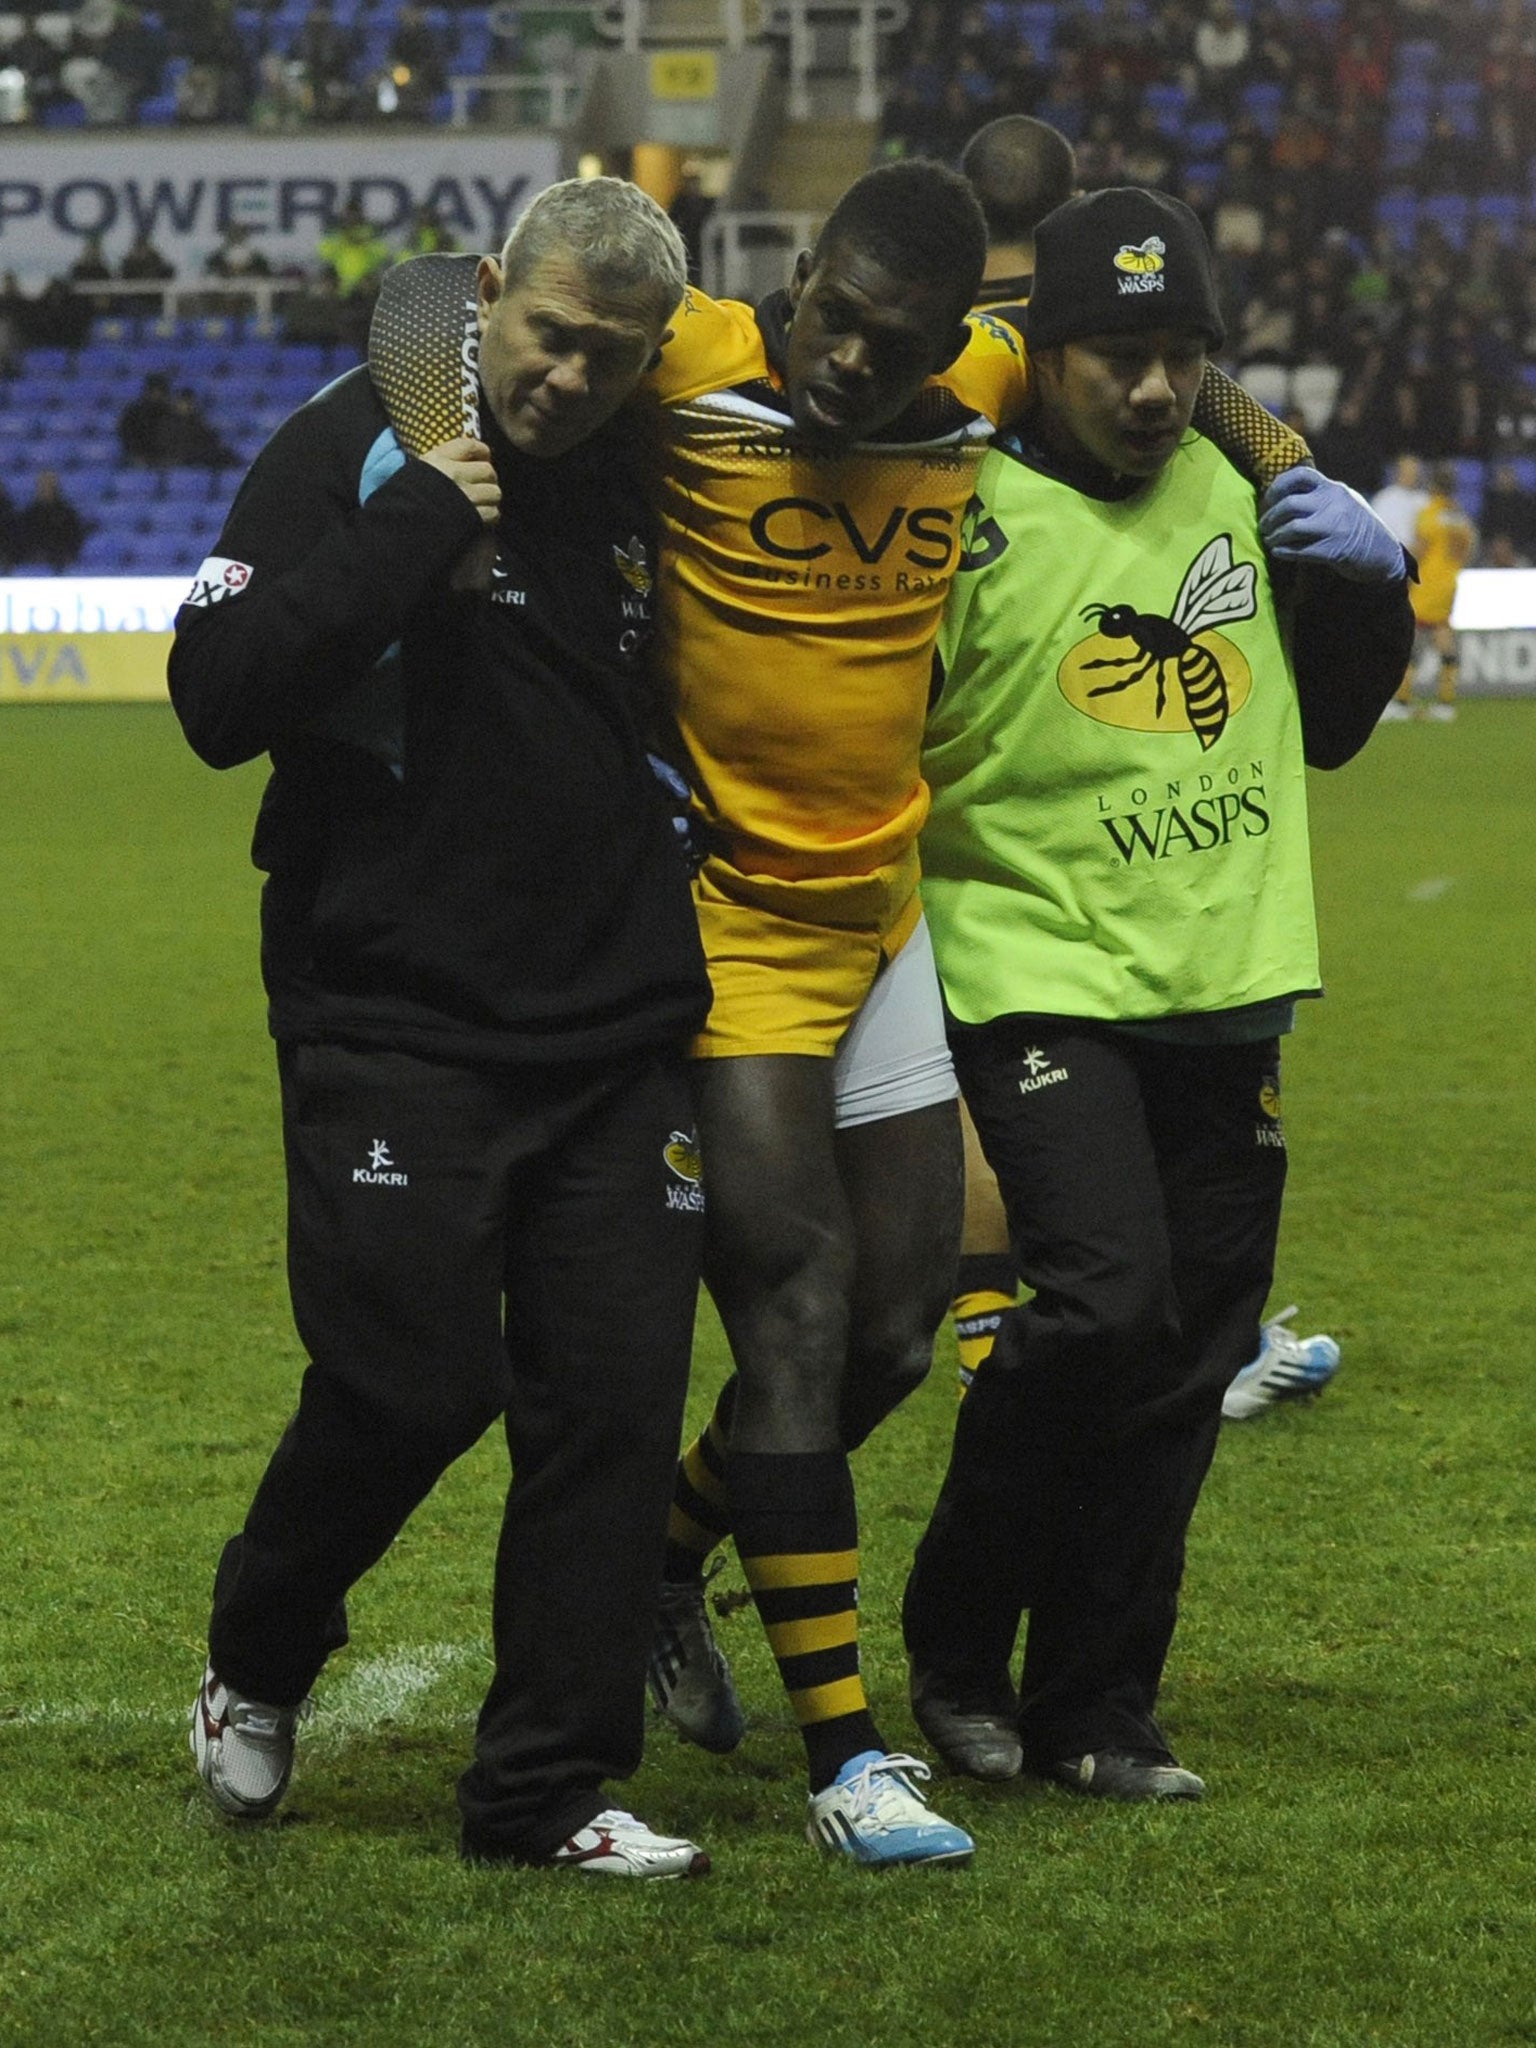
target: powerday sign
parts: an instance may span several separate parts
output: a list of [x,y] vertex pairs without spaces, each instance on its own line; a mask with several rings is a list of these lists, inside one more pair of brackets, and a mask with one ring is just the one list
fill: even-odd
[[318,241],[350,201],[387,237],[402,235],[417,207],[430,205],[461,246],[475,251],[498,251],[515,220],[535,194],[561,175],[558,141],[549,136],[392,135],[361,130],[349,135],[199,136],[154,131],[150,137],[7,137],[0,159],[0,271],[14,271],[28,291],[70,268],[90,236],[98,236],[114,269],[139,232],[147,234],[183,276],[196,278],[231,224],[241,224],[275,271],[313,269]]

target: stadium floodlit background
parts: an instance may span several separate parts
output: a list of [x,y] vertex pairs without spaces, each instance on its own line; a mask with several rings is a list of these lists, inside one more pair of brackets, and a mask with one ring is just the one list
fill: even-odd
[[[554,177],[601,169],[632,175],[679,212],[706,288],[751,298],[773,287],[840,189],[870,163],[914,150],[952,159],[977,125],[1001,112],[1038,113],[1074,140],[1085,184],[1148,182],[1183,194],[1209,224],[1230,317],[1229,367],[1264,401],[1305,427],[1324,467],[1370,493],[1400,453],[1454,463],[1459,500],[1482,528],[1478,568],[1461,595],[1468,689],[1536,689],[1536,577],[1493,584],[1483,570],[1521,571],[1536,555],[1536,20],[1522,0],[1280,0],[1199,8],[1178,0],[631,0],[561,7],[410,4],[412,0],[80,1],[74,6],[0,13],[0,481],[2,696],[41,698],[157,694],[169,615],[161,592],[105,592],[106,610],[39,587],[56,572],[118,579],[186,576],[206,553],[243,467],[293,405],[360,356],[380,268],[419,247],[496,248],[526,198]],[[47,468],[84,530],[41,553],[17,518]],[[123,415],[159,379],[165,432],[145,438]],[[148,627],[138,645],[94,644],[84,625]]]
[[[461,2048],[628,2043],[1004,2048],[1497,2048],[1536,2041],[1530,1322],[1535,722],[1536,240],[1536,8],[1505,0],[621,0],[594,6],[88,0],[0,14],[0,479],[6,536],[47,469],[86,529],[66,566],[0,544],[0,2020],[0,2042]],[[1171,1728],[1213,1797],[1182,1814],[1110,1812],[1048,1789],[940,1784],[938,1803],[979,1838],[977,1865],[944,1883],[821,1869],[802,1840],[797,1738],[732,1566],[720,1621],[754,1725],[726,1763],[656,1737],[633,1802],[711,1846],[711,1882],[601,1898],[560,1878],[458,1870],[451,1798],[483,1679],[486,1587],[504,1473],[491,1441],[456,1467],[356,1597],[357,1644],[326,1676],[285,1822],[244,1835],[206,1823],[184,1747],[213,1554],[252,1486],[298,1381],[282,1273],[281,1165],[246,851],[262,768],[215,777],[191,758],[162,699],[171,617],[252,455],[295,403],[360,357],[379,270],[417,247],[495,248],[531,193],[563,174],[623,171],[676,207],[708,289],[751,298],[775,287],[837,194],[867,165],[913,150],[950,158],[985,119],[1035,112],[1074,139],[1085,183],[1157,183],[1195,204],[1219,254],[1234,374],[1305,429],[1324,465],[1370,493],[1402,454],[1451,463],[1481,551],[1462,581],[1464,708],[1455,724],[1403,723],[1311,790],[1329,1001],[1309,1007],[1286,1057],[1292,1164],[1278,1296],[1343,1343],[1344,1369],[1324,1398],[1229,1428],[1193,1533],[1188,1600],[1165,1695]],[[912,1742],[895,1617],[906,1561],[937,1487],[953,1412],[947,1336],[931,1383],[860,1452],[871,1694],[896,1741]],[[706,1306],[692,1398],[706,1412],[727,1360]]]

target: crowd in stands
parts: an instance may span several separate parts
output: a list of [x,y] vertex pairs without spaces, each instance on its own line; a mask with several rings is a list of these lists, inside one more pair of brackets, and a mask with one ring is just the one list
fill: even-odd
[[[1213,241],[1229,325],[1227,359],[1253,391],[1308,434],[1325,468],[1371,494],[1401,452],[1455,465],[1460,497],[1482,526],[1485,560],[1536,560],[1536,11],[1516,0],[977,0],[917,0],[893,48],[880,149],[954,159],[975,129],[1000,113],[1025,112],[1052,123],[1073,142],[1083,185],[1146,183],[1179,193],[1201,214]],[[119,121],[236,121],[261,126],[442,115],[448,72],[519,60],[518,9],[391,0],[162,0],[153,10],[115,0],[82,0],[73,15],[0,15],[0,120],[56,126]],[[152,284],[186,283],[150,238],[141,236],[115,268],[89,240],[68,273],[31,297],[0,276],[0,375],[29,347],[80,348],[104,315],[151,318],[163,309]],[[353,207],[322,238],[310,271],[281,279],[281,328],[294,341],[362,349],[373,292],[390,262],[454,244],[436,219],[419,215],[403,238],[386,238]],[[237,316],[253,302],[240,286],[272,276],[259,242],[235,224],[201,266],[208,293],[180,311]]]
[[1280,411],[1294,405],[1326,468],[1369,493],[1400,450],[1455,463],[1474,510],[1493,462],[1530,490],[1536,474],[1536,17],[1520,0],[1470,6],[1443,0],[1214,0],[1198,8],[1188,0],[996,0],[960,7],[918,0],[904,34],[881,129],[884,151],[956,158],[967,137],[994,115],[1026,112],[1059,128],[1075,145],[1083,186],[1142,183],[1177,192],[1199,212],[1213,240],[1230,327],[1227,353],[1256,392]]
[[161,0],[152,8],[120,0],[80,0],[78,5],[0,14],[0,123],[52,128],[151,125],[240,124],[262,132],[357,120],[443,121],[450,116],[449,78],[514,68],[524,56],[515,9],[462,4],[420,5],[411,0]]
[[[283,331],[294,340],[343,341],[362,348],[377,287],[390,266],[419,254],[452,251],[459,245],[430,207],[419,207],[401,236],[392,239],[367,220],[358,204],[350,203],[318,242],[313,265],[277,274],[246,226],[232,222],[200,266],[209,289],[181,299],[182,311],[210,316],[238,316],[257,310],[250,284],[275,279]],[[114,271],[97,237],[87,237],[74,264],[32,296],[23,291],[13,271],[0,274],[0,378],[13,372],[27,347],[81,348],[103,315],[154,319],[165,311],[164,295],[142,289],[154,283],[188,284],[148,234],[138,234]],[[132,293],[112,289],[117,284],[133,284]]]

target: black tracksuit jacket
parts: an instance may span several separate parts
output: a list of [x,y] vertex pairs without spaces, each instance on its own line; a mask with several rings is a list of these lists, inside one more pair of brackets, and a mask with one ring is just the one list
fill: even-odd
[[491,591],[477,595],[449,589],[452,565],[485,529],[465,495],[438,470],[400,455],[366,369],[343,376],[291,416],[256,460],[178,618],[168,674],[173,702],[194,750],[216,767],[272,756],[252,856],[263,871],[263,965],[274,1035],[287,1042],[334,1040],[466,1064],[595,1061],[687,1039],[710,1000],[683,859],[643,749],[645,667],[656,559],[649,509],[625,462],[622,422],[555,460],[526,459],[486,426],[504,497]]

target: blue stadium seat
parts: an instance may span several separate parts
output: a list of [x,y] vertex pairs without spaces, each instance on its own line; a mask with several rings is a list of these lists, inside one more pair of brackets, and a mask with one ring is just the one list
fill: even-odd
[[1536,495],[1536,457],[1524,456],[1514,458],[1511,464],[1517,486],[1523,491]]
[[1451,122],[1456,135],[1467,139],[1477,138],[1480,128],[1481,89],[1474,81],[1451,81],[1443,88],[1440,99],[1440,113]]
[[1400,173],[1411,170],[1421,155],[1428,140],[1429,120],[1427,110],[1397,108],[1389,117],[1385,135],[1384,169],[1389,173]]
[[1434,70],[1439,60],[1439,46],[1432,40],[1410,38],[1398,44],[1396,54],[1398,75],[1413,73],[1427,74]]
[[1184,137],[1187,149],[1193,155],[1208,156],[1223,149],[1229,133],[1227,122],[1217,119],[1206,119],[1189,124]]
[[1518,194],[1486,193],[1477,197],[1473,203],[1474,219],[1490,221],[1498,228],[1500,242],[1508,246],[1515,240],[1527,216],[1526,202]]
[[1393,188],[1383,193],[1377,203],[1376,216],[1379,225],[1390,230],[1399,248],[1405,250],[1412,247],[1417,232],[1418,202],[1416,194],[1405,188]]
[[1464,458],[1455,460],[1453,466],[1456,477],[1456,496],[1470,516],[1475,520],[1481,511],[1485,482],[1485,464],[1479,459]]
[[61,458],[59,467],[64,477],[66,492],[87,516],[96,516],[96,508],[106,502],[115,477],[111,467],[98,464],[65,463]]
[[1465,195],[1458,193],[1439,193],[1427,197],[1420,202],[1419,217],[1421,228],[1425,220],[1437,226],[1454,248],[1460,249],[1465,244],[1470,205]]
[[1427,74],[1409,73],[1395,79],[1389,88],[1388,104],[1391,109],[1412,109],[1427,113],[1436,96],[1434,82]]
[[1268,81],[1254,81],[1242,88],[1241,105],[1266,135],[1272,135],[1277,128],[1285,97],[1285,87],[1279,83]]
[[88,337],[88,346],[114,345],[119,346],[136,342],[138,335],[138,320],[132,316],[112,315],[98,315],[92,321]]
[[77,564],[80,569],[112,574],[127,568],[130,550],[129,543],[118,533],[103,529],[88,535],[83,545]]
[[78,351],[55,346],[32,346],[27,349],[24,356],[25,374],[31,377],[47,377],[52,379],[75,376],[78,368]]
[[1143,92],[1143,106],[1155,115],[1160,132],[1170,137],[1177,137],[1182,131],[1184,114],[1188,101],[1188,95],[1184,86],[1176,81],[1154,81],[1146,85]]
[[205,467],[168,467],[162,474],[161,483],[162,494],[165,499],[185,507],[186,503],[199,503],[207,500],[210,494],[210,473]]
[[290,373],[305,372],[320,375],[325,372],[329,361],[328,345],[323,343],[290,343],[285,344],[282,359],[282,368]]

